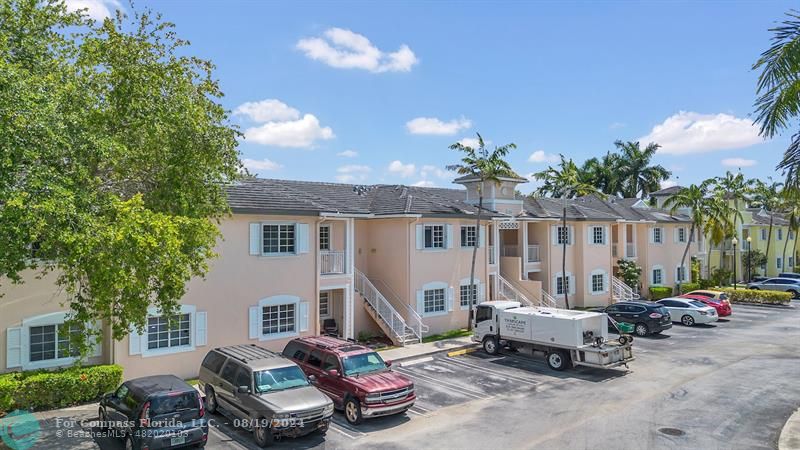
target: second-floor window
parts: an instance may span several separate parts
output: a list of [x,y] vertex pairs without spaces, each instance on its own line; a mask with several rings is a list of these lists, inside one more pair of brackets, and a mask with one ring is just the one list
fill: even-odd
[[263,224],[263,253],[268,254],[295,254],[295,224]]
[[461,232],[460,230],[461,238],[461,247],[475,247],[477,244],[477,231],[476,226],[472,225],[473,226],[461,226]]
[[777,239],[779,240],[783,240],[783,230],[780,228],[778,228],[777,231]]
[[319,232],[319,250],[326,251],[330,250],[330,225],[321,225]]
[[424,313],[444,312],[446,309],[446,293],[444,288],[437,289],[424,290],[424,300],[423,309]]
[[761,229],[761,240],[767,241],[768,235],[767,229]]
[[605,244],[605,232],[604,227],[600,226],[593,226],[592,229],[592,244],[603,245]]
[[662,244],[663,242],[663,229],[659,227],[655,227],[657,228],[653,228],[653,242],[657,244]]
[[424,247],[427,249],[434,249],[445,248],[445,229],[444,225],[426,225],[424,228]]
[[686,235],[686,229],[682,227],[680,228],[678,228],[678,242],[681,243],[685,243],[687,238]]
[[569,237],[569,227],[562,226],[558,226],[557,229],[557,244],[561,245],[565,244],[565,243],[569,245],[570,244]]

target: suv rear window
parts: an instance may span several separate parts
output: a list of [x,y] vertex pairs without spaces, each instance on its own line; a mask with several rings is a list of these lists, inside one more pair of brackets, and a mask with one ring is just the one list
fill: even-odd
[[197,392],[185,392],[165,394],[154,397],[150,399],[150,412],[151,416],[156,416],[194,409],[198,409],[199,403],[197,397]]
[[217,374],[227,358],[220,354],[215,351],[212,351],[207,354],[202,363],[202,366],[214,373]]
[[290,341],[286,346],[282,352],[284,356],[300,361],[304,361],[308,353],[308,351],[305,345],[297,341]]

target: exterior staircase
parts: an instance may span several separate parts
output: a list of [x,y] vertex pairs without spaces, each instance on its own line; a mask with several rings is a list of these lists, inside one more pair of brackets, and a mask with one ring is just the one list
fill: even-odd
[[408,304],[407,319],[397,311],[389,301],[362,272],[355,270],[355,290],[364,298],[364,308],[382,330],[392,341],[396,346],[404,346],[408,344],[421,342],[423,334],[428,331],[428,327],[423,323],[421,317]]
[[612,299],[616,302],[637,300],[640,297],[634,291],[634,290],[617,277],[611,276]]
[[498,294],[500,298],[507,300],[520,302],[523,306],[557,307],[556,301],[548,293],[541,289],[541,298],[537,299],[531,300],[512,284],[507,280],[498,274],[497,276],[498,284]]

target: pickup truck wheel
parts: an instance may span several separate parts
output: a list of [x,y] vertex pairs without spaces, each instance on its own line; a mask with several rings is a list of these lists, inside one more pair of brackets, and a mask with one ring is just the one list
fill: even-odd
[[274,437],[270,428],[267,424],[266,419],[258,418],[253,428],[254,439],[256,443],[259,447],[264,448],[272,445],[274,441]]
[[492,336],[489,336],[484,339],[483,343],[483,347],[486,353],[490,355],[495,355],[498,353],[499,349],[497,338]]
[[360,424],[363,420],[363,418],[359,402],[357,399],[351,397],[346,400],[344,407],[344,414],[346,419],[350,424],[355,425]]
[[205,390],[205,407],[206,411],[212,414],[216,413],[218,406],[216,396],[213,388],[207,386]]
[[569,360],[565,353],[559,350],[554,350],[556,351],[551,351],[546,354],[546,359],[548,366],[552,369],[557,371],[561,371],[565,369],[569,366]]
[[681,319],[681,323],[686,326],[693,326],[695,322],[694,318],[692,316],[688,315],[684,315]]
[[644,323],[638,323],[637,325],[636,323],[634,330],[636,335],[642,337],[647,336],[649,332],[649,330],[648,326]]

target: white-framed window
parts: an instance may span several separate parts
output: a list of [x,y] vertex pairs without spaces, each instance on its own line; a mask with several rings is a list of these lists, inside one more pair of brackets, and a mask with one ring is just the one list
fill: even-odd
[[263,254],[294,254],[296,250],[295,240],[296,236],[295,224],[262,224],[262,230],[263,236],[262,238]]
[[[7,369],[18,368],[25,370],[43,369],[69,365],[77,361],[79,355],[77,349],[71,342],[71,336],[79,331],[77,325],[69,328],[65,325],[68,316],[68,312],[55,312],[22,319],[20,326],[6,328],[5,332],[6,340],[6,359],[1,362]],[[100,341],[95,338],[89,343],[92,347],[88,356],[93,357],[100,356],[102,349]],[[100,327],[98,323],[87,327],[94,328]]]
[[596,269],[591,272],[589,278],[589,288],[592,295],[598,295],[607,292],[607,274],[604,270]]
[[441,249],[445,248],[445,225],[424,225],[424,249]]
[[454,288],[450,286],[445,282],[434,281],[424,284],[421,289],[417,291],[417,312],[422,316],[434,316],[447,314],[453,310],[454,294],[455,296]]
[[297,307],[297,303],[287,303],[285,304],[271,305],[262,307],[262,335],[267,336],[281,334],[297,333],[297,325],[296,321]]
[[686,275],[686,266],[679,266],[677,267],[676,268],[676,277],[675,275],[676,282],[686,282],[687,280]]
[[781,228],[777,228],[777,240],[781,241],[782,239],[783,241],[783,229]]
[[652,242],[655,244],[663,244],[663,239],[664,229],[661,227],[656,227],[652,228]]
[[329,224],[321,224],[319,230],[319,250],[326,251],[330,251],[330,246],[331,228]]
[[567,245],[571,245],[570,239],[569,226],[557,226],[556,231],[556,235],[557,237],[556,242],[558,245],[562,245],[566,243]]
[[462,248],[470,248],[474,247],[478,245],[478,234],[477,229],[475,225],[462,225],[460,229],[461,245]]
[[776,262],[776,266],[778,269],[782,269],[782,257],[777,257]]
[[308,331],[309,302],[301,301],[300,297],[289,295],[277,295],[260,300],[257,305],[249,308],[249,339],[269,340],[297,336],[300,332]]
[[477,304],[478,292],[478,288],[476,284],[471,285],[467,284],[468,285],[460,285],[460,305],[463,307],[469,307],[473,305]]
[[565,277],[559,274],[556,278],[556,294],[562,295],[566,292],[572,292],[570,283],[571,277],[569,274]]
[[79,332],[78,328],[74,325],[68,329],[64,323],[57,324],[34,326],[29,327],[29,361],[33,362],[55,360],[67,358],[74,358],[79,356],[79,352],[77,348],[71,344],[71,336]]
[[686,228],[680,226],[677,230],[678,235],[677,239],[679,243],[686,243],[687,237],[687,233]]
[[605,226],[590,226],[591,236],[591,240],[592,244],[597,245],[605,245],[606,241],[605,234]]
[[171,317],[165,316],[154,316],[148,317],[146,336],[146,342],[147,350],[171,349],[179,347],[189,347],[192,345],[191,336],[191,314],[189,313],[175,315]]
[[661,285],[664,283],[663,270],[662,266],[654,266],[651,270],[651,285]]
[[330,317],[331,313],[330,308],[330,292],[324,291],[319,293],[319,314],[320,318],[326,318]]
[[446,311],[446,289],[442,288],[435,289],[424,290],[424,297],[423,312],[426,314],[442,312]]
[[764,228],[763,227],[760,231],[761,236],[761,240],[765,241],[768,240],[768,230]]

